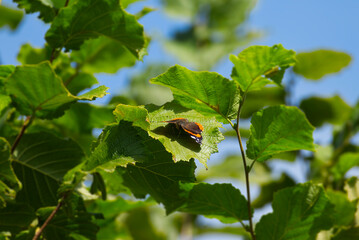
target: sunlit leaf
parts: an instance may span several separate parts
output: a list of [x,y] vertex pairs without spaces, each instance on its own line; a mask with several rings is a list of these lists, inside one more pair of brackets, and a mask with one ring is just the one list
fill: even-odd
[[297,107],[277,106],[264,109],[258,112],[252,117],[251,122],[252,124],[250,129],[251,135],[247,143],[247,148],[246,152],[249,158],[259,161],[264,161],[281,152],[299,150],[301,149],[314,151],[313,139],[312,136],[314,128],[310,124],[303,113]]
[[323,123],[328,122],[334,124],[341,124],[348,119],[351,112],[351,107],[344,101],[338,96],[333,96],[335,97],[328,98],[312,97],[302,100],[300,107],[304,112],[312,125],[317,127],[322,125]]
[[38,118],[52,118],[61,116],[65,109],[69,108],[70,104],[78,100],[92,100],[97,97],[101,97],[105,95],[108,88],[101,86],[86,93],[78,97],[72,95],[64,86],[60,78],[56,75],[48,62],[44,62],[37,65],[28,65],[17,67],[12,75],[8,78],[6,87],[15,103],[18,110],[21,114],[27,115],[31,115],[35,113]]
[[204,215],[211,218],[216,218],[220,220],[225,223],[231,223],[240,221],[248,219],[248,214],[247,201],[238,189],[234,188],[231,184],[216,184],[212,185],[205,183],[195,184],[197,185],[187,184],[181,186],[184,188],[188,188],[186,195],[187,195],[185,203],[180,209],[180,211],[189,212],[187,213]]
[[274,195],[273,205],[273,212],[262,217],[258,224],[257,223],[255,231],[258,240],[276,240],[281,239],[304,240],[314,240],[317,233],[321,230],[328,230],[332,225],[331,213],[333,212],[333,207],[324,192],[323,188],[309,183],[301,184],[294,187],[288,188],[281,190]]
[[227,119],[234,119],[238,110],[239,96],[239,91],[234,81],[231,81],[214,72],[197,72],[191,71],[179,65],[176,65],[168,69],[168,71],[161,75],[150,80],[150,82],[168,87],[172,90],[175,101],[176,100],[185,107],[195,110],[200,113],[207,116],[215,116],[219,121],[227,123]]
[[150,125],[148,118],[148,112],[145,107],[141,106],[133,106],[129,105],[119,104],[113,112],[115,116],[117,121],[121,121],[121,120],[133,122],[133,126],[141,127],[142,129],[147,130],[149,129]]
[[[206,166],[206,162],[210,157],[210,155],[218,151],[217,144],[224,139],[219,130],[221,124],[216,121],[214,117],[210,117],[204,116],[193,110],[189,110],[173,102],[163,105],[165,106],[160,107],[153,105],[146,106],[149,113],[148,116],[150,123],[150,129],[149,134],[154,138],[160,140],[168,152],[172,153],[174,161],[185,160],[183,161],[188,161],[192,158],[198,159],[200,162]],[[168,121],[175,118],[185,118],[192,122],[196,122],[202,125],[204,129],[201,135],[203,139],[202,144],[198,144],[188,133],[179,128],[176,128],[175,124],[170,124],[163,121]]]
[[68,50],[78,50],[85,40],[102,36],[106,36],[114,40],[119,42],[129,50],[134,56],[138,57],[145,43],[143,32],[143,28],[137,21],[135,17],[125,12],[121,7],[118,0],[99,1],[95,0],[91,0],[87,1],[78,1],[74,4],[60,10],[46,34],[45,38],[51,47],[56,48],[60,48],[64,47]]
[[13,9],[2,5],[0,5],[0,28],[7,25],[8,27],[9,25],[10,29],[15,30],[21,21],[23,16],[23,12],[18,10]]
[[15,172],[23,186],[22,190],[17,193],[16,201],[25,202],[36,208],[44,206],[57,205],[57,190],[64,174],[69,170],[81,162],[84,155],[80,147],[73,140],[63,140],[46,133],[38,133],[36,134],[25,134],[19,143],[14,153],[14,159],[12,163]]
[[351,60],[351,56],[347,53],[330,50],[321,49],[323,50],[318,50],[310,52],[306,52],[298,53],[296,57],[298,61],[294,68],[294,72],[303,76],[308,79],[315,80],[321,79],[325,75],[334,73],[338,72],[342,69],[350,64]]
[[244,50],[236,56],[231,54],[230,59],[234,65],[232,73],[232,78],[239,83],[240,87],[243,92],[260,89],[269,83],[273,82],[280,85],[285,69],[295,64],[295,52],[291,50],[287,50],[281,45],[279,44],[272,47],[264,46],[252,46]]

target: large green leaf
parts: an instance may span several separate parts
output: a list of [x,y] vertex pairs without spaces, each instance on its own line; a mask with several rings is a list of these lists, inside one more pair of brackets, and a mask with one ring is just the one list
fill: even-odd
[[5,201],[11,199],[15,198],[15,191],[20,189],[20,184],[12,168],[10,160],[10,145],[6,140],[5,138],[0,137],[0,208],[5,206],[6,205]]
[[144,142],[143,135],[144,133],[138,128],[133,127],[129,122],[122,121],[119,123],[114,123],[106,126],[93,147],[94,149],[92,153],[88,158],[83,167],[83,170],[88,171],[92,171],[97,168],[104,169],[108,171],[113,171],[118,166],[125,166],[129,163],[137,161],[144,161],[151,156]]
[[239,91],[234,81],[231,81],[214,72],[197,72],[191,71],[179,65],[176,65],[168,69],[168,71],[161,75],[150,80],[150,82],[171,88],[175,100],[176,100],[182,105],[190,109],[195,110],[200,113],[207,116],[215,116],[219,121],[227,123],[229,119],[234,119],[238,110],[239,96]]
[[[160,107],[153,105],[146,106],[149,113],[148,118],[150,122],[150,128],[149,135],[156,139],[160,140],[168,152],[172,153],[174,161],[185,160],[183,161],[188,161],[193,158],[198,159],[201,163],[205,165],[211,154],[217,152],[218,150],[217,144],[224,139],[219,129],[222,125],[216,121],[215,117],[210,117],[204,116],[193,110],[189,110],[173,102],[172,102]],[[202,125],[204,129],[201,135],[203,139],[201,145],[191,138],[189,134],[176,127],[175,125],[164,122],[176,118],[185,118],[192,122],[196,122]]]
[[11,65],[0,65],[0,89],[1,91],[3,87],[5,79],[9,77],[14,71],[15,70],[15,66]]
[[[146,148],[146,158],[141,162],[137,162],[134,164],[127,164],[127,167],[122,167],[118,170],[122,174],[124,181],[124,185],[130,188],[133,194],[137,197],[144,198],[148,193],[158,202],[164,203],[167,213],[169,213],[175,210],[183,204],[184,198],[180,196],[182,190],[180,189],[179,182],[194,182],[195,180],[194,173],[195,165],[193,160],[188,162],[183,161],[173,162],[171,154],[168,153],[160,142],[148,136],[146,131],[139,128],[137,129],[142,138],[141,142]],[[127,145],[128,149],[130,147],[135,150],[133,145]],[[125,146],[118,145],[118,148],[124,148]]]
[[185,203],[180,209],[180,211],[189,212],[187,213],[204,215],[211,218],[217,218],[225,223],[231,223],[240,221],[248,219],[248,214],[247,201],[238,189],[234,188],[231,184],[216,184],[212,185],[205,183],[195,184],[197,185],[189,184],[182,185],[182,188],[187,188],[187,195]]
[[351,56],[346,53],[330,50],[321,49],[323,50],[318,50],[310,52],[303,52],[297,54],[297,63],[294,68],[294,72],[303,76],[308,79],[317,80],[328,74],[339,72],[342,69],[350,64],[351,60]]
[[309,183],[301,184],[294,187],[288,188],[275,193],[273,203],[273,212],[262,217],[258,224],[257,223],[255,231],[258,240],[276,240],[280,239],[285,240],[304,240],[314,240],[317,233],[321,230],[328,230],[332,225],[332,219],[330,218],[333,208],[322,187]]
[[314,151],[313,139],[312,136],[314,129],[310,124],[303,113],[297,107],[279,106],[272,106],[274,107],[269,107],[256,113],[251,120],[252,125],[250,126],[251,135],[247,143],[247,148],[246,152],[249,158],[259,161],[264,161],[270,158],[275,154],[287,151],[301,150],[299,149]]
[[0,5],[0,28],[7,25],[13,30],[15,30],[20,22],[21,22],[23,16],[23,12],[18,10],[17,10],[7,7]]
[[118,0],[104,0],[100,1],[96,0],[89,0],[87,1],[78,1],[74,4],[68,7],[61,9],[46,34],[45,37],[50,46],[54,48],[60,48],[64,47],[68,50],[78,50],[85,40],[102,36],[106,36],[114,40],[119,42],[128,49],[131,53],[137,57],[139,57],[140,52],[145,45],[145,41],[143,32],[143,28],[137,21],[135,17],[125,12],[121,7]]
[[48,62],[44,62],[37,65],[28,65],[17,67],[12,75],[7,80],[7,84],[6,86],[19,112],[24,115],[31,115],[35,113],[36,116],[40,118],[52,118],[60,116],[63,114],[64,110],[68,108],[70,104],[78,100],[92,100],[98,97],[105,96],[107,88],[103,86],[101,86],[86,93],[78,97],[72,95],[64,86],[60,78],[56,75]]
[[14,203],[8,203],[6,208],[0,208],[0,232],[6,232],[8,231],[14,234],[20,231],[28,228],[30,224],[36,217],[33,208],[26,204]]
[[43,20],[46,24],[52,21],[56,15],[59,8],[64,7],[65,5],[66,0],[48,0],[44,1],[40,0],[14,0],[14,2],[18,3],[18,7],[21,8],[25,9],[26,13],[29,13],[40,12],[39,18]]
[[119,121],[123,120],[133,122],[133,126],[141,127],[142,129],[147,130],[149,129],[150,125],[148,117],[148,112],[145,107],[141,106],[133,106],[129,105],[119,104],[113,112],[116,117],[116,120]]
[[18,192],[16,199],[21,202],[26,202],[35,208],[46,206],[57,205],[57,190],[62,179],[66,172],[81,162],[84,155],[80,147],[73,141],[60,139],[52,135],[45,133],[38,133],[36,134],[24,134],[14,153],[14,159],[12,163],[15,172],[23,186],[22,190]]
[[300,107],[304,112],[312,125],[317,127],[322,125],[323,123],[328,122],[334,124],[341,124],[348,119],[351,112],[351,107],[344,101],[338,96],[333,96],[335,97],[328,98],[312,97],[302,100]]
[[253,90],[258,90],[272,81],[279,85],[281,82],[285,69],[295,64],[295,52],[291,50],[286,50],[282,45],[278,44],[271,47],[265,46],[252,46],[244,50],[236,56],[231,54],[230,59],[234,65],[232,74],[232,78],[239,83],[240,87],[243,92],[247,92]]
[[359,153],[345,153],[341,155],[338,161],[331,169],[331,171],[333,175],[336,180],[343,179],[345,176],[346,172],[352,168],[352,167],[359,166]]
[[81,47],[79,51],[73,51],[71,54],[71,59],[80,65],[82,70],[91,73],[98,73],[102,72],[109,73],[116,73],[120,68],[124,67],[128,67],[134,65],[136,61],[136,57],[125,47],[123,46],[121,42],[105,37],[99,37],[99,38],[86,41]]

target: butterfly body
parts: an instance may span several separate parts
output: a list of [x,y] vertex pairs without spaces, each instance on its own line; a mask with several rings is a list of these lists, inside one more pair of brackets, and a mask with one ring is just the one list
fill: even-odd
[[184,118],[176,118],[168,121],[164,121],[164,122],[171,123],[175,124],[177,127],[181,127],[185,132],[189,134],[191,138],[192,138],[199,144],[201,144],[203,139],[201,134],[204,128],[203,127],[200,123],[195,122],[191,122]]

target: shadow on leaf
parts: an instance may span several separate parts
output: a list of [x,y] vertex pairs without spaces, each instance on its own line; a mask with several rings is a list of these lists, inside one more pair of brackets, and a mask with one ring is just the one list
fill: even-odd
[[196,152],[199,152],[201,149],[200,145],[193,139],[192,139],[188,133],[184,132],[182,128],[176,128],[173,124],[169,124],[164,127],[162,126],[155,128],[157,129],[151,130],[158,135],[162,135],[168,138],[172,141],[176,141],[184,147]]

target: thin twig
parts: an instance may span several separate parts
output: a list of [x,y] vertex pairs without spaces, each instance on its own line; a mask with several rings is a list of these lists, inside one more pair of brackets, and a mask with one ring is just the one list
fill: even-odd
[[63,204],[64,201],[67,196],[65,193],[61,199],[54,210],[53,210],[49,216],[45,221],[39,230],[37,231],[32,240],[36,240],[40,237],[42,233],[45,228],[53,218],[55,215],[59,210]]
[[67,7],[69,3],[69,0],[66,0],[64,7]]
[[252,219],[251,204],[250,190],[249,177],[249,168],[247,167],[246,158],[241,138],[240,133],[239,127],[240,113],[245,100],[246,94],[244,94],[242,99],[239,105],[237,116],[237,125],[235,129],[237,136],[241,152],[244,167],[246,184],[247,199],[247,203],[249,222],[249,231],[252,237],[252,240],[256,239],[254,232]]
[[11,148],[11,153],[12,155],[14,151],[23,135],[27,127],[31,124],[32,120],[32,116],[27,116],[27,117],[24,122],[20,132],[16,138]]

